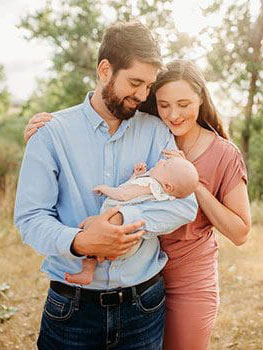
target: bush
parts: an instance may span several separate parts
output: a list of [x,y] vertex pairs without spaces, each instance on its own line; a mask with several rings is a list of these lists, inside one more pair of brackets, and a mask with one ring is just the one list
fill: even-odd
[[253,225],[257,224],[258,225],[263,225],[263,202],[255,201],[251,203],[251,207],[252,221]]

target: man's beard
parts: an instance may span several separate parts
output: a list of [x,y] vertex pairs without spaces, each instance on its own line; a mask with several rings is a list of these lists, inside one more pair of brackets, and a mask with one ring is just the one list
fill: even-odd
[[[111,113],[113,116],[120,120],[127,120],[134,116],[135,113],[141,101],[137,99],[134,97],[127,97],[122,100],[117,96],[114,90],[114,87],[115,79],[112,78],[108,84],[102,89],[102,97],[105,104],[107,108]],[[125,106],[124,103],[127,98],[132,101],[136,102],[137,104],[138,105],[134,108],[130,108]]]

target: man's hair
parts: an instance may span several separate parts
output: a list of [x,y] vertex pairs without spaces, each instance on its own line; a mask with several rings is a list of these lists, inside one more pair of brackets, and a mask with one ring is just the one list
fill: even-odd
[[160,48],[157,42],[153,37],[149,29],[139,22],[129,22],[125,23],[117,23],[107,28],[104,34],[98,55],[98,65],[103,59],[107,59],[113,68],[113,75],[120,69],[127,69],[131,66],[134,59],[144,63],[148,63],[157,66],[159,69],[162,65]]

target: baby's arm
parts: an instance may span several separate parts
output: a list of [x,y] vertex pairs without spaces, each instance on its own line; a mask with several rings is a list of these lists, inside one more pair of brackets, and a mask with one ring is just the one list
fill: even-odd
[[150,186],[142,186],[133,184],[129,184],[127,185],[115,188],[114,187],[110,187],[106,185],[99,185],[94,188],[93,191],[99,193],[100,195],[103,194],[113,199],[121,201],[128,201],[134,198],[144,195],[151,194],[151,191]]
[[[149,186],[146,187],[132,184],[128,184],[117,188],[108,186],[106,185],[98,185],[92,190],[100,195],[102,195],[103,194],[113,199],[121,201],[128,201],[137,197],[144,195],[151,194],[151,191]],[[134,167],[134,171],[132,177],[131,175],[131,179],[134,178],[139,175],[143,175],[146,172],[147,168],[146,163],[142,162],[141,163],[137,163]]]

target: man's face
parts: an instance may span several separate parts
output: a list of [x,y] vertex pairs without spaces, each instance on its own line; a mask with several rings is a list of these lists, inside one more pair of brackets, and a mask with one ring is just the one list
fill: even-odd
[[147,98],[149,94],[151,85],[155,82],[158,68],[151,64],[141,62],[137,60],[134,60],[132,66],[127,69],[121,69],[113,76],[111,78],[107,85],[102,90],[102,98],[107,108],[115,118],[122,120],[126,120],[133,117],[140,103],[144,102]]

